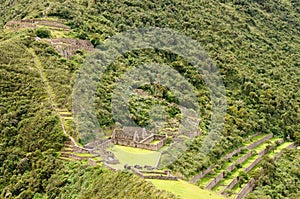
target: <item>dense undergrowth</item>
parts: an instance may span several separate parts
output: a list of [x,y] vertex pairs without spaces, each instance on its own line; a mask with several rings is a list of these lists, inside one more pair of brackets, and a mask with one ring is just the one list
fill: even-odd
[[254,191],[247,198],[251,199],[252,198],[259,198],[263,199],[268,198],[295,198],[295,199],[300,197],[299,189],[300,169],[300,159],[299,153],[295,150],[286,150],[282,156],[275,162],[270,158],[265,158],[260,165],[262,169],[257,171],[253,174],[257,181],[257,185]]
[[[78,163],[67,164],[58,158],[60,150],[67,139],[63,134],[58,116],[50,101],[46,88],[37,68],[35,59],[27,49],[33,48],[40,60],[51,86],[57,87],[57,81],[68,88],[70,83],[67,75],[74,64],[62,58],[51,48],[35,43],[32,31],[22,31],[18,33],[14,33],[9,36],[2,34],[3,38],[0,44],[0,126],[0,198],[82,198],[120,198],[175,198],[172,194],[156,190],[153,185],[131,174],[114,172],[103,168],[91,168],[87,166],[82,166]],[[70,94],[70,89],[53,89],[58,107],[68,107],[67,100],[57,100],[66,97],[65,93]]]
[[[223,155],[240,146],[246,137],[256,132],[273,133],[278,137],[295,139],[295,132],[299,132],[298,118],[299,108],[299,51],[300,47],[299,10],[299,1],[262,1],[230,0],[208,1],[180,0],[158,1],[141,1],[137,0],[125,1],[95,1],[6,1],[0,3],[0,26],[13,19],[48,17],[66,19],[66,23],[74,30],[67,36],[89,40],[96,46],[107,38],[125,30],[133,28],[158,27],[167,28],[183,33],[199,42],[219,68],[226,88],[227,106],[226,121],[221,140],[206,158],[200,157],[200,152],[203,136],[195,140],[190,146],[188,151],[172,165],[168,166],[172,171],[186,178],[190,178],[220,159]],[[57,170],[56,166],[45,176],[41,175],[33,180],[40,180],[36,188],[30,188],[30,182],[16,183],[21,179],[26,179],[33,172],[40,173],[50,159],[56,162],[55,154],[62,146],[63,137],[58,122],[58,118],[52,113],[50,103],[31,56],[25,50],[26,46],[34,49],[42,62],[47,76],[55,94],[58,107],[71,109],[71,89],[75,73],[85,56],[80,52],[70,60],[61,57],[48,45],[34,42],[34,31],[25,31],[21,38],[16,34],[8,34],[4,32],[0,33],[1,95],[0,145],[1,149],[1,176],[0,190],[16,190],[11,192],[15,196],[27,189],[36,192],[44,193],[47,186],[42,184]],[[136,52],[131,52],[116,61],[106,73],[98,87],[97,112],[100,124],[105,128],[115,124],[110,111],[110,97],[118,77],[131,67],[134,67],[146,62],[166,63],[176,69],[195,86],[201,110],[200,127],[205,135],[210,122],[210,99],[203,79],[193,72],[183,58],[164,51],[143,50]],[[163,88],[158,88],[160,97],[152,93],[153,87],[145,85],[144,90],[149,93],[144,102],[155,97],[166,107],[170,109],[168,119],[178,120],[179,114],[172,104],[174,100],[172,93]],[[139,99],[133,99],[132,114],[138,124],[145,125],[150,123],[148,111],[151,103],[145,106],[139,106]],[[28,169],[21,170],[16,166],[29,154],[35,154]],[[266,184],[262,183],[260,187],[260,194],[268,194]],[[42,153],[44,158],[38,167],[33,166]],[[285,197],[300,190],[295,189],[290,192],[285,193]],[[287,160],[288,156],[284,156],[278,165]],[[91,176],[81,177],[89,182]],[[272,180],[277,178],[273,176],[268,177]],[[15,37],[21,40],[10,39]],[[59,168],[62,163],[57,163]]]

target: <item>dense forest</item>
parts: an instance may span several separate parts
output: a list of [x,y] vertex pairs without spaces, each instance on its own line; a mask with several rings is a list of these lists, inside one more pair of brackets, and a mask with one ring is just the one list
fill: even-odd
[[[156,27],[172,29],[187,36],[201,44],[218,68],[226,89],[227,109],[224,128],[219,141],[207,156],[201,156],[202,142],[209,129],[211,113],[211,99],[204,80],[184,58],[167,51],[146,49],[130,52],[117,59],[105,73],[98,85],[96,98],[97,118],[102,128],[107,129],[115,125],[110,106],[113,89],[119,77],[130,69],[147,62],[164,63],[176,70],[194,86],[200,109],[200,128],[203,134],[192,141],[183,155],[167,168],[182,178],[188,180],[213,164],[222,164],[224,155],[243,145],[243,141],[257,132],[272,133],[279,138],[300,143],[299,115],[300,37],[300,2],[296,0],[259,1],[233,0],[210,0],[200,1],[194,0],[142,1],[136,0],[62,1],[2,0],[0,4],[0,147],[0,194],[4,198],[125,198],[174,198],[172,194],[157,190],[152,184],[126,172],[113,172],[101,166],[93,168],[79,162],[66,162],[57,158],[67,138],[61,128],[59,118],[51,103],[37,64],[41,63],[53,94],[56,108],[72,110],[72,87],[78,70],[88,56],[87,52],[77,50],[70,59],[65,58],[48,43],[39,42],[35,38],[70,38],[88,40],[95,46],[118,33],[131,29]],[[252,198],[297,198],[300,192],[299,185],[299,149],[283,150],[282,156],[275,162],[267,157],[260,163],[261,169],[249,174],[257,180],[256,189],[247,197]],[[137,124],[145,127],[151,123],[149,108],[156,103],[165,108],[168,123],[165,130],[176,131],[181,113],[177,106],[178,101],[170,90],[158,85],[143,85],[142,90],[147,93],[147,97],[131,99],[131,114]],[[17,31],[9,31],[4,27],[10,20],[45,18],[52,20],[63,20],[64,25],[71,27],[71,31],[54,31],[45,27],[37,29],[24,28]],[[67,126],[69,133],[81,142],[76,132],[74,125],[71,121]]]

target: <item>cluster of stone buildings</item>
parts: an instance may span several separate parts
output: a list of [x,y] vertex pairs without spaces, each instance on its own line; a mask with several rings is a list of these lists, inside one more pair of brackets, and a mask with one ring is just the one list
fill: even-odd
[[160,148],[166,144],[166,136],[155,134],[146,130],[145,128],[137,127],[124,127],[121,129],[115,129],[113,132],[111,139],[112,143],[124,146],[128,146],[138,148],[150,150],[155,151],[159,150]]

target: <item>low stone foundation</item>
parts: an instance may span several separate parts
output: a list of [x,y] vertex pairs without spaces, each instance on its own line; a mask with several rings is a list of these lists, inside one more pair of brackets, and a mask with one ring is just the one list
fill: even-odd
[[[131,171],[140,177],[146,179],[152,179],[169,180],[177,180],[179,179],[175,176],[172,176],[170,172],[168,171],[140,171],[132,167],[131,166]],[[152,174],[154,175],[151,175]]]

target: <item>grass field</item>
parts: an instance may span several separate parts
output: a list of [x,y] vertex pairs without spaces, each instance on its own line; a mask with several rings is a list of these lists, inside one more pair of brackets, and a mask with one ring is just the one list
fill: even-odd
[[156,164],[160,156],[160,154],[159,152],[142,149],[130,147],[116,145],[112,147],[111,150],[119,160],[121,164],[122,168],[124,164],[127,164],[132,166],[137,164],[143,166],[145,165],[156,166]]
[[183,199],[224,199],[224,197],[213,192],[208,190],[204,190],[194,185],[182,180],[174,181],[158,180],[152,179],[150,180],[146,180],[152,182],[158,189],[165,190],[171,192],[176,195],[178,195]]

